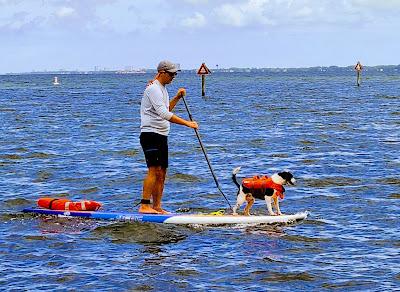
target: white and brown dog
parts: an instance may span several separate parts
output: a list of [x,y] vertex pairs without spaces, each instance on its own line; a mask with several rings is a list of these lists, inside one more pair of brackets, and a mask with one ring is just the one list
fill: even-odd
[[[237,211],[246,200],[247,204],[244,210],[244,215],[250,216],[250,210],[256,198],[257,199],[265,200],[269,214],[270,215],[282,215],[281,211],[280,211],[278,198],[283,199],[285,190],[283,185],[294,185],[296,181],[291,173],[286,171],[273,174],[271,177],[262,176],[258,176],[243,179],[241,184],[238,183],[236,175],[240,171],[241,167],[236,167],[232,173],[232,179],[236,186],[238,187],[237,200],[236,204],[233,209],[233,214],[237,216]],[[275,208],[276,214],[272,209],[272,201]]]

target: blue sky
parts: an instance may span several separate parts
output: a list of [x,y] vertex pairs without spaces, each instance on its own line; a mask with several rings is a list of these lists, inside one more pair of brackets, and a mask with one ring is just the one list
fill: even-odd
[[100,68],[118,69],[130,66],[137,68],[154,68],[160,59],[169,59],[180,64],[183,69],[197,68],[203,61],[212,69],[218,64],[219,68],[240,67],[279,67],[342,66],[352,65],[358,60],[367,65],[400,64],[400,16],[400,0],[207,0],[30,0],[0,0],[0,73],[40,70],[91,70],[96,66]]

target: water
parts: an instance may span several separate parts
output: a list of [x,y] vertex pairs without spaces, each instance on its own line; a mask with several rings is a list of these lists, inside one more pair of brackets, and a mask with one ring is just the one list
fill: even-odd
[[[288,72],[216,73],[206,78],[207,98],[200,98],[200,78],[192,73],[182,73],[169,88],[171,95],[181,86],[187,87],[187,99],[193,115],[200,125],[200,132],[222,188],[233,204],[236,190],[230,179],[231,169],[242,165],[241,177],[287,169],[294,173],[298,184],[288,188],[280,209],[287,214],[308,210],[311,214],[305,222],[290,226],[227,227],[209,228],[99,222],[61,218],[38,217],[20,213],[22,208],[34,205],[39,196],[54,194],[74,199],[91,199],[103,202],[107,210],[131,211],[140,198],[142,180],[146,169],[139,142],[139,109],[142,92],[151,75],[61,75],[59,86],[52,86],[53,75],[0,76],[0,111],[1,129],[0,152],[0,285],[3,291],[37,290],[172,291],[180,290],[221,291],[315,291],[328,290],[377,291],[400,290],[399,247],[400,180],[399,176],[400,114],[400,78],[397,72],[364,71],[362,87],[356,88],[354,72],[339,69],[326,72],[297,70]],[[172,211],[181,210],[208,213],[228,206],[217,190],[193,131],[173,124],[170,139],[170,166],[165,190],[164,207]],[[267,212],[262,202],[256,202],[253,210],[257,215]],[[175,108],[178,115],[188,117],[182,102]]]

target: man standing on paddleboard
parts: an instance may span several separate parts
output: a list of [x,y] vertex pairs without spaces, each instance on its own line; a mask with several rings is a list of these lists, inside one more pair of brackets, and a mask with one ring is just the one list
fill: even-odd
[[[162,209],[161,203],[168,164],[168,136],[170,129],[170,122],[180,124],[194,129],[198,129],[198,124],[194,121],[188,121],[179,117],[171,112],[179,100],[187,94],[185,88],[179,88],[176,95],[170,100],[165,86],[171,83],[179,70],[177,65],[169,61],[161,61],[158,65],[157,69],[158,73],[153,81],[149,83],[144,92],[141,104],[141,128],[140,141],[145,157],[148,171],[143,183],[143,190],[141,204],[139,208],[139,213],[149,213],[164,214],[169,213]],[[152,205],[150,200],[152,198]]]
[[354,68],[356,70],[357,74],[357,86],[360,86],[361,78],[361,72],[363,68],[363,67],[360,62],[361,61],[358,61]]

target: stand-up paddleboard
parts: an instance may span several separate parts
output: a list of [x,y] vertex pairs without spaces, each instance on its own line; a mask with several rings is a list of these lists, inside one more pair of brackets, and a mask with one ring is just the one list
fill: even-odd
[[26,208],[22,212],[29,213],[67,217],[76,217],[101,220],[107,220],[131,222],[145,222],[171,224],[192,224],[211,225],[234,224],[264,224],[287,223],[292,223],[303,220],[307,217],[308,213],[306,212],[297,213],[292,215],[270,216],[245,216],[223,215],[186,214],[151,214],[129,213],[100,212],[84,211],[65,211],[34,208]]

